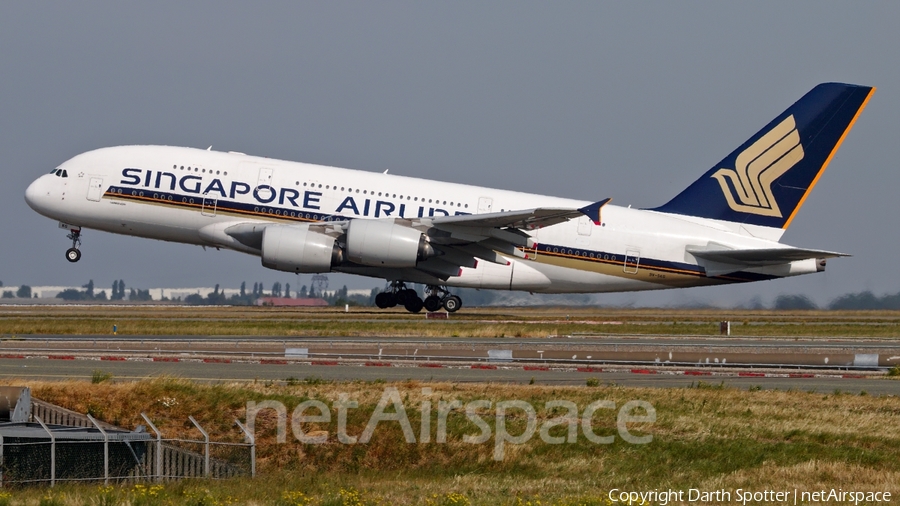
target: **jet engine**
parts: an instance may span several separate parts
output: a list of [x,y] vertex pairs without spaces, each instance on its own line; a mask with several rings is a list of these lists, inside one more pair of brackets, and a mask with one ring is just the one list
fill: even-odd
[[355,219],[349,222],[346,237],[346,247],[347,259],[352,262],[367,266],[393,268],[415,267],[417,262],[435,255],[435,251],[428,242],[424,234],[412,228],[398,224],[393,220]]
[[298,273],[318,273],[329,272],[333,266],[341,264],[343,260],[343,252],[334,238],[310,229],[309,225],[272,225],[266,227],[263,232],[261,254],[263,266],[277,270]]

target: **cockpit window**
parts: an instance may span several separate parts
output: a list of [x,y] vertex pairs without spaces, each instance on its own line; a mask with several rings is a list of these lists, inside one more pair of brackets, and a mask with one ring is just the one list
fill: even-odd
[[61,174],[63,178],[67,178],[68,177],[67,172],[66,170],[61,170]]

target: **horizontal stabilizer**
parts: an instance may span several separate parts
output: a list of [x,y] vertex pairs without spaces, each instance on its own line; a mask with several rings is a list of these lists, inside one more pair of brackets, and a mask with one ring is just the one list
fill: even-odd
[[795,248],[736,249],[727,249],[705,250],[688,248],[687,251],[698,258],[718,263],[748,266],[758,266],[775,265],[813,258],[819,259],[824,258],[845,257],[850,255],[842,253],[818,250]]

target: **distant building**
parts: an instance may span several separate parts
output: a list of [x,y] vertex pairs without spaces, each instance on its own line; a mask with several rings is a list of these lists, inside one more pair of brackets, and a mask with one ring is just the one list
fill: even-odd
[[319,298],[294,298],[272,297],[262,297],[256,300],[256,305],[260,306],[293,307],[313,307],[330,306],[326,300]]

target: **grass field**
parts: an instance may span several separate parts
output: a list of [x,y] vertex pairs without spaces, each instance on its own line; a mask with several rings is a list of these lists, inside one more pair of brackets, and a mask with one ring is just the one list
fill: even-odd
[[780,312],[772,311],[563,308],[467,308],[451,316],[449,321],[425,320],[423,314],[412,315],[400,309],[382,311],[365,308],[352,308],[348,314],[337,308],[315,309],[292,309],[245,307],[137,306],[0,306],[0,338],[32,334],[111,334],[114,324],[122,335],[173,335],[360,336],[475,337],[544,337],[551,335],[594,334],[635,335],[639,334],[718,335],[720,321],[732,320],[732,335],[762,337],[847,337],[900,338],[900,311],[802,311]]
[[[327,431],[326,444],[300,444],[288,429],[287,443],[277,443],[274,412],[264,410],[257,419],[259,477],[223,481],[191,480],[161,485],[64,485],[53,489],[0,490],[0,506],[115,505],[143,506],[192,504],[305,505],[419,504],[584,505],[611,504],[609,490],[647,491],[658,490],[820,490],[889,491],[900,495],[899,398],[833,392],[826,395],[800,391],[738,390],[707,382],[682,389],[628,388],[590,381],[583,387],[484,384],[351,382],[330,383],[315,378],[243,384],[198,384],[172,377],[123,384],[112,380],[96,384],[84,382],[30,382],[34,396],[130,429],[141,423],[140,412],[145,411],[168,437],[197,435],[186,418],[191,414],[219,440],[240,441],[242,436],[232,423],[235,418],[245,420],[247,401],[275,400],[284,404],[289,412],[302,401],[317,400],[332,408],[331,422],[303,426],[305,430]],[[900,312],[750,311],[566,308],[466,308],[446,321],[432,321],[401,311],[278,308],[158,306],[0,306],[0,340],[31,334],[110,334],[114,324],[123,335],[522,337],[575,334],[620,334],[718,335],[718,321],[732,320],[732,336],[897,338],[900,334]],[[574,442],[550,445],[536,434],[522,445],[506,444],[502,460],[495,460],[498,401],[524,400],[535,407],[538,427],[567,413],[563,407],[546,407],[547,401],[570,400],[580,411],[596,400],[612,401],[616,409],[599,409],[589,423],[598,436],[613,437],[612,444],[590,442],[576,422]],[[360,437],[386,388],[396,388],[418,443],[407,443],[399,422],[382,422],[366,444],[344,444],[338,441],[335,401],[343,393],[360,405],[348,411],[347,433]],[[437,404],[453,400],[489,402],[477,410],[493,436],[478,444],[466,443],[463,436],[477,434],[480,428],[458,409],[447,414],[446,442],[438,443]],[[656,421],[628,425],[633,434],[653,437],[647,445],[625,442],[617,428],[616,410],[632,400],[647,401],[656,411]],[[510,434],[519,434],[528,427],[524,412],[512,410],[503,420]],[[420,407],[425,400],[434,404],[429,413],[429,442],[422,444]],[[548,436],[567,436],[567,425],[550,428]]]
[[[218,439],[241,439],[231,421],[244,418],[247,401],[276,400],[291,410],[302,401],[316,399],[331,407],[341,393],[360,404],[348,413],[346,434],[360,436],[386,388],[396,388],[418,441],[422,437],[420,408],[426,399],[432,402],[429,443],[406,443],[399,422],[381,422],[366,445],[338,443],[336,413],[330,423],[306,424],[303,429],[328,431],[325,445],[301,444],[289,432],[286,444],[277,444],[273,411],[262,412],[257,419],[259,478],[241,479],[220,482],[192,481],[166,484],[153,490],[132,485],[104,488],[94,485],[62,486],[52,492],[32,490],[0,492],[0,504],[69,505],[242,504],[265,505],[306,504],[534,504],[608,504],[609,490],[790,490],[809,491],[834,489],[900,493],[900,460],[897,456],[900,399],[836,393],[826,395],[795,391],[738,390],[702,383],[683,389],[624,388],[615,386],[569,387],[402,382],[393,384],[357,382],[329,383],[310,378],[289,385],[264,383],[200,385],[169,377],[133,383],[32,382],[33,396],[130,428],[142,422],[137,414],[145,410],[167,436],[196,436],[185,419],[192,414]],[[463,402],[523,400],[535,407],[539,425],[566,412],[560,408],[545,408],[546,401],[567,399],[582,409],[596,400],[612,401],[617,409],[632,400],[646,401],[656,409],[656,422],[630,423],[627,428],[635,435],[653,436],[649,444],[628,444],[616,429],[616,410],[602,408],[590,419],[598,436],[614,436],[612,444],[591,443],[580,430],[574,443],[548,444],[536,435],[521,445],[507,444],[503,460],[494,460],[496,421],[491,407],[478,409],[495,436],[479,445],[463,442],[463,435],[479,434],[479,428],[458,410],[447,416],[447,443],[437,443],[437,402],[455,400]],[[511,410],[504,420],[510,435],[526,430],[525,412]],[[566,425],[550,429],[548,435],[566,435]]]

